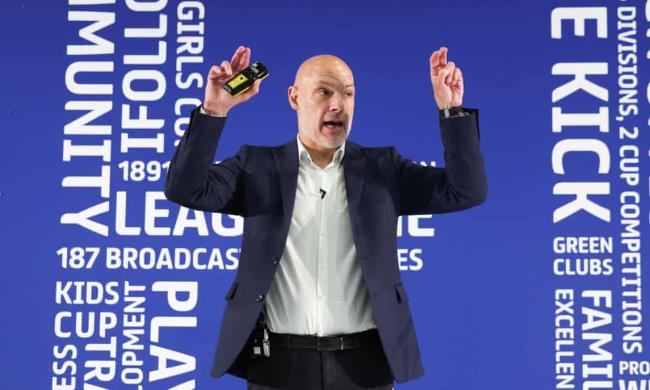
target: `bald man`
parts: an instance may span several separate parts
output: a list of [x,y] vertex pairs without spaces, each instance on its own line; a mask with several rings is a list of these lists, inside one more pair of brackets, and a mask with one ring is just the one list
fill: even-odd
[[212,162],[229,110],[259,93],[261,81],[257,80],[249,90],[233,98],[223,90],[223,84],[249,65],[251,49],[240,45],[230,60],[210,68],[203,104],[193,109],[189,124],[171,162],[164,191],[168,199],[194,209],[244,216],[244,230],[237,277],[225,294],[226,304],[211,373],[215,378],[227,373],[246,379],[249,390],[310,389],[356,390],[361,389],[390,390],[393,384],[415,379],[424,373],[406,292],[396,258],[396,222],[400,215],[441,213],[465,209],[483,203],[487,192],[483,158],[479,146],[478,109],[462,108],[463,80],[460,69],[447,60],[447,47],[433,52],[429,60],[431,81],[439,112],[446,167],[424,167],[401,156],[394,147],[364,147],[348,140],[354,112],[355,88],[352,70],[342,59],[332,55],[316,55],[302,62],[288,91],[288,103],[297,114],[298,130],[295,139],[276,147],[242,145],[237,154],[216,164]]

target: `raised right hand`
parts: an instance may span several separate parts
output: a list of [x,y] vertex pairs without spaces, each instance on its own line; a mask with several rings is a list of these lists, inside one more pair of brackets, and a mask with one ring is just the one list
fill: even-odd
[[452,61],[448,62],[447,57],[448,49],[443,46],[440,50],[434,51],[430,57],[430,71],[431,81],[433,88],[434,96],[439,109],[460,106],[462,105],[464,90],[463,75],[459,67]]
[[251,51],[249,47],[239,46],[235,52],[230,62],[223,60],[220,66],[213,65],[210,69],[208,76],[203,106],[206,111],[211,114],[225,116],[230,109],[238,104],[246,101],[259,92],[259,87],[262,80],[256,80],[249,90],[234,97],[229,95],[223,88],[225,83],[238,73],[249,66]]

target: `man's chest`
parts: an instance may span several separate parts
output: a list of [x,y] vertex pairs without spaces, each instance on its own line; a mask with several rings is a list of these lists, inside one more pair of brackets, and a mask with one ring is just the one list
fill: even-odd
[[292,216],[292,224],[295,229],[312,229],[324,232],[340,227],[345,222],[344,218],[349,218],[345,182],[342,167],[332,167],[323,170],[300,166],[298,173],[296,191]]

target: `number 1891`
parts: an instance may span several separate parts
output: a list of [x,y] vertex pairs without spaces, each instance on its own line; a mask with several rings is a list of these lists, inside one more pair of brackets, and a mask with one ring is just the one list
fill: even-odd
[[133,181],[137,182],[146,180],[149,181],[158,181],[161,177],[163,169],[167,169],[169,166],[169,161],[163,163],[154,160],[146,162],[138,160],[134,161],[123,161],[117,165],[122,171],[124,181]]

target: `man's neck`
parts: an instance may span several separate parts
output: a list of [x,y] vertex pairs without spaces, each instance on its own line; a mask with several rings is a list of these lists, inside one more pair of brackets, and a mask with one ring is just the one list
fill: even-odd
[[320,150],[312,147],[306,144],[300,136],[300,133],[298,136],[300,141],[308,152],[313,162],[322,169],[326,167],[332,160],[335,153],[338,149],[328,149]]

